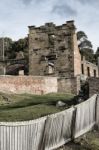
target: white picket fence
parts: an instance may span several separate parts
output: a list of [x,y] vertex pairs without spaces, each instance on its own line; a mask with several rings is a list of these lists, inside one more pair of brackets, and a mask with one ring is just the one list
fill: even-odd
[[99,107],[96,107],[99,102],[97,95],[95,95],[88,100],[76,106],[61,112],[51,115],[43,117],[42,118],[31,121],[21,122],[1,122],[0,125],[0,150],[52,150],[59,147],[63,145],[69,141],[73,138],[76,138],[89,131],[97,122],[97,125],[99,121],[98,115]]

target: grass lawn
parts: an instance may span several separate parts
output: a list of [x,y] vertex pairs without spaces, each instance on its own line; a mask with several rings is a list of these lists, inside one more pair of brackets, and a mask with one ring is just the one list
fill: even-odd
[[[75,95],[65,94],[49,94],[41,96],[34,95],[28,94],[23,94],[19,95],[15,94],[8,94],[0,93],[0,121],[22,121],[35,119],[46,115],[58,112],[63,110],[69,107],[72,103],[72,99],[74,96]],[[60,108],[56,106],[57,101],[62,101],[66,103],[66,106]]]
[[87,133],[84,135],[74,140],[76,141],[68,143],[61,148],[56,149],[59,150],[99,150],[99,132],[97,131],[92,131],[88,133]]

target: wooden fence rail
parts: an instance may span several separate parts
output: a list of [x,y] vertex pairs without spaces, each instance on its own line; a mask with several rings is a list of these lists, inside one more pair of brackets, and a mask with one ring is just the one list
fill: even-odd
[[76,138],[87,132],[92,128],[93,128],[95,124],[99,127],[99,99],[98,95],[94,95],[93,97],[82,103],[64,111],[38,119],[32,121],[20,122],[0,122],[0,150],[52,150],[59,147],[63,145],[69,141],[73,138]]

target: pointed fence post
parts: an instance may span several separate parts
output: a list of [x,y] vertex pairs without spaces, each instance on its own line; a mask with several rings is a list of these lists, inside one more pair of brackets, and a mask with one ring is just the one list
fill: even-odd
[[75,106],[74,109],[75,107],[73,114],[72,120],[71,131],[71,138],[73,142],[75,138],[75,131],[76,119],[77,108]]
[[99,130],[99,95],[97,95],[96,102],[96,109],[95,107],[96,111],[96,129]]

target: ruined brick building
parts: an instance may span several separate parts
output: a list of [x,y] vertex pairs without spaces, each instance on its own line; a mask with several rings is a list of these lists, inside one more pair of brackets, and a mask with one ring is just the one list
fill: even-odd
[[33,26],[30,26],[29,29],[29,66],[30,66],[29,70],[29,74],[32,75],[49,75],[54,76],[71,77],[82,74],[81,73],[81,60],[79,50],[78,48],[76,35],[75,31],[76,29],[73,21],[68,21],[67,23],[62,25],[63,26],[56,26],[52,23],[46,23],[45,26],[42,26],[37,28]]
[[[98,77],[98,66],[87,61],[83,58],[82,59],[79,51],[76,34],[76,28],[74,24],[74,21],[67,21],[66,23],[60,26],[56,26],[55,24],[51,23],[47,23],[44,25],[39,27],[31,26],[29,28],[29,75],[40,76],[51,76],[62,77],[71,78],[80,75],[88,77],[89,76]],[[3,61],[3,38],[0,38],[0,73],[1,75],[4,74],[4,67],[8,65],[10,61],[11,63],[16,60],[12,60]],[[20,58],[15,58],[18,59]]]
[[[51,23],[47,23],[43,26],[38,27],[32,26],[29,27],[29,75],[31,76],[23,76],[23,72],[20,73],[21,76],[14,77],[10,76],[0,76],[0,83],[1,87],[0,91],[5,90],[16,92],[26,92],[34,94],[44,94],[52,92],[66,93],[79,94],[79,92],[81,88],[81,79],[84,80],[88,77],[95,77],[95,84],[97,80],[96,76],[97,77],[99,77],[98,68],[99,64],[98,66],[85,60],[85,57],[81,58],[81,54],[80,54],[77,41],[76,28],[74,24],[74,21],[67,21],[66,23],[60,26],[56,26],[55,24]],[[6,71],[12,71],[6,74],[14,75],[16,74],[11,74],[14,72],[13,69],[17,69],[17,65],[19,69],[19,63],[21,68],[18,72],[24,70],[23,65],[23,63],[25,67],[27,64],[23,62],[24,60],[25,59],[21,60],[19,56],[16,59],[12,60],[3,60],[2,57],[3,53],[2,52],[2,44],[0,44],[0,59],[0,75],[4,74],[4,69],[6,66]],[[96,89],[91,88],[92,93],[96,92],[96,90],[99,91],[97,87],[99,87],[97,85]],[[88,83],[92,86],[94,84]],[[98,78],[98,82],[99,84],[99,80]]]
[[74,21],[67,21],[66,23],[60,26],[56,26],[55,24],[51,23],[47,23],[43,26],[37,27],[33,26],[29,26],[29,73],[30,75],[45,76],[53,76],[71,78],[80,75],[91,76],[98,77],[98,66],[95,65],[89,62],[88,62],[84,59],[81,60],[81,56],[79,51],[78,46],[76,34],[76,28],[74,24]]
[[81,73],[83,76],[90,77],[99,77],[99,64],[98,62],[98,66],[92,63],[87,61],[84,56],[81,60]]

